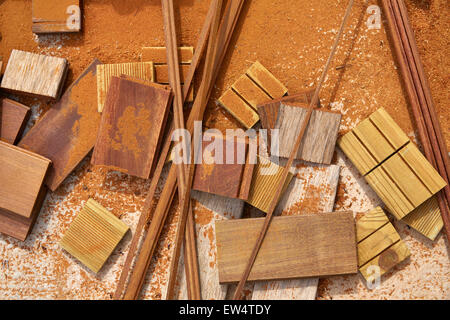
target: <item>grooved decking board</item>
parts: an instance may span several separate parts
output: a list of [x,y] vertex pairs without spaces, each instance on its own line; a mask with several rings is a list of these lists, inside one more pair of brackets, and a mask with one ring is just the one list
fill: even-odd
[[259,120],[259,116],[256,112],[258,105],[266,102],[272,99],[276,99],[280,98],[287,93],[287,89],[265,68],[257,61],[248,69],[246,73],[239,78],[231,87],[224,92],[222,96],[218,99],[218,103],[239,121],[244,127],[249,128],[253,127]]
[[19,146],[49,158],[53,162],[45,183],[54,192],[67,177],[93,148],[96,140],[101,116],[97,111],[96,86],[96,66],[102,62],[95,59],[72,84],[63,95],[59,102],[49,109],[38,123],[34,125],[31,129],[19,143]]
[[[357,257],[355,235],[355,225],[352,212],[340,212],[338,213],[321,213],[310,215],[275,217],[272,222],[249,276],[249,281],[260,280],[273,280],[348,274],[357,273]],[[223,221],[216,222],[216,232],[218,253],[219,275],[219,283],[229,283],[239,281],[244,270],[254,244],[264,222],[264,218]]]
[[[235,219],[241,219],[244,208],[244,201],[237,199],[231,199],[196,191],[192,191],[193,207],[196,223],[196,237],[201,285],[201,294],[203,300],[225,300],[229,285],[219,284],[219,274],[217,262],[217,250],[215,234],[215,221]],[[178,292],[178,300],[187,300],[187,287],[183,263],[181,263],[178,272],[178,281],[179,285]]]
[[100,270],[110,255],[129,229],[130,228],[106,209],[92,199],[89,199],[82,210],[71,224],[59,244],[64,249],[91,270],[96,273]]
[[[193,181],[193,190],[201,191],[226,197],[233,198],[239,198],[243,200],[247,200],[250,188],[250,183],[244,183],[247,181],[251,181],[253,173],[254,164],[250,163],[250,147],[248,142],[243,139],[225,139],[221,136],[210,135],[207,142],[203,138],[201,151],[202,157],[202,164],[197,164]],[[253,151],[256,152],[256,147]]]
[[380,197],[392,213],[397,219],[401,219],[410,213],[416,208],[430,198],[445,186],[445,182],[412,142],[410,143],[366,176],[366,180]]
[[0,139],[4,141],[12,144],[16,144],[18,140],[21,136],[24,130],[28,120],[30,116],[30,108],[13,100],[5,98],[0,101]]
[[[278,184],[282,176],[283,167],[276,164],[263,157],[258,156],[258,160],[253,172],[253,176],[249,195],[246,202],[264,212],[267,212],[276,190],[274,190]],[[286,191],[293,176],[290,172],[283,188],[282,194]]]
[[259,116],[249,104],[240,98],[238,94],[231,89],[227,89],[224,93],[218,100],[217,102],[224,108],[243,125],[246,129],[252,128],[259,120]]
[[[146,62],[147,61],[151,61],[155,64],[167,64],[166,47],[142,47],[142,61]],[[178,47],[178,53],[179,59],[181,64],[191,64],[194,52],[194,47]]]
[[[333,165],[322,165],[306,166],[301,164],[292,168],[295,172],[295,176],[292,180],[287,190],[282,197],[275,211],[275,215],[297,215],[307,213],[320,212],[330,212],[333,210],[339,179],[340,167]],[[304,279],[298,279],[274,281],[260,281],[255,283],[252,300],[314,300],[316,296],[319,278],[306,278]]]
[[257,60],[246,72],[246,74],[264,90],[272,99],[276,99],[281,97],[285,95],[288,91],[286,87],[271,73]]
[[393,154],[403,146],[411,141],[408,137],[394,121],[388,113],[382,108],[380,108],[366,119],[361,122],[351,131],[339,139],[338,144],[339,146],[363,175],[365,175],[386,159]]
[[91,163],[95,165],[101,165],[139,177],[148,179],[153,169],[163,134],[172,97],[170,89],[160,85],[141,80],[134,80],[127,78],[112,77],[104,108],[99,131],[92,158]]
[[67,73],[68,63],[66,59],[55,57],[42,55],[18,50],[13,50],[11,54],[2,79],[1,88],[9,91],[53,99],[58,99],[61,93]]
[[79,32],[81,28],[81,19],[80,0],[32,0],[32,29],[33,33],[56,33]]
[[[315,109],[312,113],[310,121],[297,154],[296,159],[317,163],[330,164],[333,156],[338,133],[341,119],[341,113],[329,112]],[[301,129],[301,124],[303,123],[307,113],[307,105],[303,106],[291,106],[281,103],[276,124],[274,128],[279,130],[279,152],[273,154],[278,156],[288,158],[293,147],[296,139]]]
[[111,79],[114,75],[118,77],[122,75],[126,75],[135,78],[143,80],[151,81],[153,82],[155,78],[154,73],[155,75],[154,67],[152,62],[134,62],[132,63],[108,64],[102,64],[97,66],[97,78],[98,108],[98,112],[102,112],[106,100],[106,96],[110,85]]
[[232,85],[232,89],[256,111],[257,106],[262,103],[269,101],[272,98],[266,93],[252,80],[245,74],[244,74]]
[[433,196],[411,212],[401,220],[428,238],[434,241],[443,227],[443,222],[440,210],[436,196]]
[[23,241],[29,233],[40,210],[45,193],[44,180],[51,161],[41,156],[2,141],[0,141],[0,214],[0,232],[14,237]]
[[360,272],[366,280],[375,275],[374,271],[375,267],[379,267],[379,276],[381,276],[393,267],[403,261],[410,256],[409,250],[402,240],[382,209],[377,207],[361,216],[356,223],[356,230],[358,245],[358,263]]

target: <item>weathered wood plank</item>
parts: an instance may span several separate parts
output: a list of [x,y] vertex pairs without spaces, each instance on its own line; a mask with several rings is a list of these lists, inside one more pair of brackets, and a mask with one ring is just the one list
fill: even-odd
[[91,270],[96,273],[100,270],[117,245],[130,228],[106,209],[95,201],[90,198],[81,211],[69,227],[60,241],[60,246]]
[[110,85],[111,79],[114,76],[118,77],[124,75],[143,80],[155,82],[155,72],[154,67],[152,62],[134,62],[132,63],[108,64],[102,64],[97,66],[97,80],[98,108],[98,112],[102,112],[106,100],[106,96]]
[[[322,165],[306,166],[300,163],[293,167],[295,175],[292,181],[277,207],[275,213],[278,215],[295,215],[307,213],[322,212],[330,212],[333,210],[339,179],[340,167],[333,165]],[[314,300],[316,296],[319,278],[307,278],[305,279],[298,279],[278,281],[259,281],[255,283],[252,300]]]
[[15,145],[22,135],[27,123],[30,116],[30,108],[13,100],[5,98],[0,100],[0,139],[7,142]]
[[134,80],[123,77],[112,77],[106,100],[100,127],[91,162],[94,165],[100,165],[145,179],[149,178],[154,167],[156,158],[164,131],[172,96],[169,88],[142,80]]
[[[296,159],[317,163],[330,164],[333,156],[338,133],[341,119],[341,113],[329,112],[321,110],[314,110],[308,126],[297,154]],[[294,107],[281,103],[275,128],[279,130],[279,153],[274,152],[276,156],[288,158],[297,137],[307,113],[307,106],[303,107],[300,104]]]
[[42,55],[18,50],[13,50],[11,54],[2,79],[1,88],[16,93],[22,93],[39,97],[43,97],[53,99],[59,99],[67,73],[68,63],[66,59],[55,57]]
[[33,33],[41,34],[42,33],[58,33],[79,32],[81,29],[81,17],[80,0],[32,0],[32,29]]
[[54,192],[60,185],[92,149],[97,138],[97,133],[101,116],[97,111],[96,86],[96,68],[100,61],[94,60],[73,83],[67,90],[58,103],[55,104],[42,118],[25,136],[19,143],[19,146],[44,156],[51,160],[52,164],[45,182],[48,187]]
[[[326,276],[342,274],[352,274],[357,272],[357,259],[355,235],[355,226],[352,212],[331,213],[280,217],[274,217],[249,277],[249,281],[260,280],[273,280],[308,277]],[[217,221],[216,226],[219,272],[219,283],[227,283],[239,281],[250,253],[264,220],[263,218],[223,221]]]

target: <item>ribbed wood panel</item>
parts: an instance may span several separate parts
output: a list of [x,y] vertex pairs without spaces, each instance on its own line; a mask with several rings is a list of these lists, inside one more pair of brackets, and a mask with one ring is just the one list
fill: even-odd
[[135,78],[154,82],[155,76],[154,66],[152,62],[136,62],[132,63],[110,64],[97,65],[97,82],[98,104],[98,111],[102,112],[106,99],[107,91],[109,87],[112,76],[117,76],[126,75]]
[[91,270],[95,272],[99,271],[120,241],[129,229],[126,225],[106,209],[90,198],[85,206],[77,216],[60,242],[61,247],[71,254]]
[[440,231],[443,227],[443,222],[438,203],[436,195],[425,202],[401,220],[406,223],[413,228],[431,240],[435,240]]

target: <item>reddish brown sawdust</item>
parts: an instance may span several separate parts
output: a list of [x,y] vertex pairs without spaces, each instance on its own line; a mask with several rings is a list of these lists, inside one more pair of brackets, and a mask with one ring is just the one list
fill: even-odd
[[[279,1],[260,0],[246,2],[242,13],[247,17],[239,22],[231,46],[234,50],[228,53],[213,94],[214,100],[240,76],[257,59],[294,93],[316,81],[335,35],[322,36],[315,28],[319,27],[328,32],[338,26],[342,16],[335,12],[343,12],[346,3],[326,1]],[[96,56],[105,63],[139,61],[142,46],[165,46],[160,5],[142,0],[113,0],[106,2],[90,0],[84,1],[83,33],[64,35],[64,41],[50,46],[43,44],[39,46],[31,32],[31,2],[26,0],[0,2],[0,30],[2,37],[0,44],[0,55],[6,63],[12,49],[19,49],[69,58],[70,67],[66,88]],[[412,118],[398,75],[392,64],[392,51],[384,31],[369,32],[369,39],[363,40],[356,45],[347,62],[352,65],[337,71],[332,68],[321,95],[323,104],[327,109],[330,101],[338,101],[345,97],[343,123],[355,124],[382,105],[408,134],[413,130]],[[449,8],[446,0],[423,1],[406,0],[408,8],[445,137],[448,145],[450,140],[450,116],[448,109],[450,98],[448,71],[450,66],[448,39],[450,31]],[[116,214],[142,208],[149,185],[148,181],[107,171],[101,168],[91,168],[88,162],[84,162],[72,176],[75,180],[74,189],[67,182],[58,190],[58,194],[70,194],[74,206],[91,196]],[[179,0],[175,4],[180,15],[175,15],[180,45],[194,45],[208,8],[209,1]],[[240,126],[231,116],[211,101],[205,119],[207,126],[221,129]],[[351,48],[352,36],[346,35],[332,67],[342,65]],[[356,27],[359,15],[366,9],[356,2],[351,19],[352,35],[358,35]],[[45,111],[53,105],[27,97],[20,97],[20,102],[30,106],[38,103],[39,110]],[[345,197],[345,180],[338,189],[337,206],[342,205]],[[92,287],[101,287],[101,282],[91,282],[87,276],[83,288],[92,292]],[[328,298],[325,279],[319,287],[319,298]],[[62,229],[72,220],[61,216]],[[65,260],[61,258],[60,274],[65,274]],[[100,297],[103,291],[112,292],[111,288],[95,290]],[[167,259],[162,256],[164,250],[159,249],[158,261]],[[160,292],[156,289],[151,292],[152,297],[160,297]],[[158,276],[157,270],[167,264],[161,262],[152,276]],[[45,207],[57,206],[47,201]],[[362,51],[363,55],[357,55],[355,51]],[[340,134],[349,129],[343,127]],[[361,97],[367,98],[363,104]]]

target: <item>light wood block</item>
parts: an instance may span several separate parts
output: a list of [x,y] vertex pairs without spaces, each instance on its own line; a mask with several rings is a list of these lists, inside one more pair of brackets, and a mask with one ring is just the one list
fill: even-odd
[[130,228],[106,209],[95,201],[91,199],[89,199],[82,210],[71,224],[59,244],[64,249],[91,270],[96,273],[100,270],[110,255],[129,229]]
[[32,29],[33,33],[41,34],[42,33],[58,33],[79,32],[81,29],[81,17],[80,0],[32,0]]
[[370,276],[373,276],[373,271],[369,270],[369,267],[378,266],[380,271],[379,276],[383,275],[393,267],[403,261],[410,256],[409,250],[402,240],[382,209],[378,207],[357,218],[356,227],[356,232],[358,244],[358,261],[359,269],[364,278],[368,281]]
[[417,231],[431,240],[434,241],[443,227],[443,222],[440,210],[436,196],[433,196],[411,212],[401,220]]
[[[337,275],[342,274],[352,274],[357,272],[357,257],[355,236],[355,223],[351,212],[332,213],[279,217],[274,217],[263,243],[249,277],[248,281],[261,280],[274,280]],[[254,244],[260,232],[264,218],[223,221],[216,222],[216,232],[218,253],[219,275],[219,283],[229,283],[239,281],[244,270]]]
[[27,123],[30,116],[30,108],[13,100],[5,98],[0,101],[0,139],[4,141],[15,145],[20,138],[25,128]]
[[339,146],[355,165],[361,174],[365,175],[409,142],[410,140],[407,136],[384,109],[380,108],[370,116],[359,124],[351,131],[339,139],[338,144]]
[[39,97],[43,97],[57,100],[61,93],[67,73],[68,63],[66,59],[55,57],[42,55],[18,50],[13,50],[10,56],[1,84],[1,88],[12,92],[28,94]]
[[[253,177],[248,198],[246,202],[264,212],[267,212],[273,199],[273,196],[276,191],[275,189],[282,177],[283,168],[263,157],[258,156],[258,162],[253,171]],[[286,191],[294,175],[290,172],[283,188],[282,194]]]
[[97,66],[97,76],[98,112],[102,112],[103,110],[111,80],[113,76],[120,77],[118,76],[124,75],[143,80],[150,81],[154,82],[155,76],[154,66],[152,62],[134,62],[132,63],[108,64],[102,64]]
[[445,181],[441,178],[437,172],[420,152],[414,144],[410,143],[366,176],[366,180],[377,193],[392,213],[397,219],[401,219],[410,213],[416,208],[434,195],[446,185]]
[[244,74],[232,85],[232,89],[244,100],[256,111],[257,106],[272,99],[268,94],[267,94],[254,82],[245,74]]
[[45,183],[52,191],[56,190],[85,157],[90,153],[96,142],[101,116],[97,111],[97,102],[96,73],[97,67],[101,62],[95,59],[81,74],[66,91],[59,101],[49,109],[41,119],[31,129],[19,143],[19,146],[26,149],[44,156],[52,161],[52,165],[47,176]]
[[171,89],[151,82],[123,77],[112,77],[109,89],[91,162],[94,165],[106,166],[112,170],[117,170],[135,176],[148,179],[153,171],[166,124],[172,98]]
[[[341,118],[341,113],[330,112],[319,110],[314,110],[297,154],[296,159],[312,162],[326,164],[330,164],[332,160],[340,124]],[[307,105],[301,106],[302,105],[292,106],[281,103],[275,128],[279,130],[279,153],[274,154],[278,156],[288,158],[291,152],[301,128],[307,113]]]
[[[156,64],[167,64],[167,60],[166,47],[142,47],[142,61],[146,62],[150,61]],[[194,47],[179,47],[178,52],[179,60],[181,64],[191,64],[194,53]]]
[[39,212],[45,195],[44,180],[51,161],[41,156],[2,141],[0,141],[0,180],[0,232],[14,237],[20,240],[25,240],[30,231]]
[[280,98],[286,94],[288,90],[283,84],[258,61],[257,61],[247,70],[246,74],[266,92],[272,99],[276,99]]
[[[295,175],[275,210],[275,215],[295,215],[318,212],[330,212],[333,210],[339,179],[340,171],[340,167],[335,165],[314,165],[308,166],[302,165],[298,166],[294,165],[292,169]],[[274,281],[259,281],[254,284],[254,288],[252,296],[252,300],[314,300],[316,297],[319,280],[318,278],[306,278],[302,279],[297,279]]]
[[218,100],[218,103],[224,108],[243,125],[247,129],[251,128],[259,121],[259,117],[252,107],[239,97],[232,89],[227,89],[224,93]]

